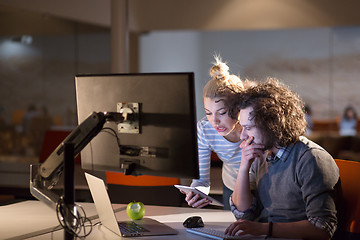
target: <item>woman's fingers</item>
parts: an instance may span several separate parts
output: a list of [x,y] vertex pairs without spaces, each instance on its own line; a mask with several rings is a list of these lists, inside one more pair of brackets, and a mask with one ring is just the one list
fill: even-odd
[[211,201],[205,198],[200,198],[202,197],[198,194],[194,194],[193,192],[190,192],[186,194],[186,198],[185,199],[187,202],[189,206],[196,208],[201,208],[211,203]]
[[192,207],[197,208],[201,208],[211,203],[211,201],[205,198],[203,198],[195,202],[192,206]]
[[190,192],[186,193],[186,195],[185,199],[187,202],[191,200],[194,196],[194,194],[191,190]]

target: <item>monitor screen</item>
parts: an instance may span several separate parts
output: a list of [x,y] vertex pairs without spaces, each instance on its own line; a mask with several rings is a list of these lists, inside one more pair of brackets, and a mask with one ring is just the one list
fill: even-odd
[[187,178],[199,178],[197,146],[194,77],[194,73],[142,73],[139,74],[78,75],[75,77],[78,120],[79,124],[94,112],[121,112],[125,118],[130,118],[122,122],[109,121],[104,124],[104,128],[87,144],[81,152],[82,168],[86,170],[123,172],[134,175],[148,175]]

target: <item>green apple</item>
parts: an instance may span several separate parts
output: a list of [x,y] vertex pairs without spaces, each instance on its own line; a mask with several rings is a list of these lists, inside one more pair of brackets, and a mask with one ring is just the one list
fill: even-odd
[[141,202],[137,202],[133,201],[128,204],[126,210],[128,216],[133,220],[138,220],[142,219],[145,214],[145,207],[143,203]]

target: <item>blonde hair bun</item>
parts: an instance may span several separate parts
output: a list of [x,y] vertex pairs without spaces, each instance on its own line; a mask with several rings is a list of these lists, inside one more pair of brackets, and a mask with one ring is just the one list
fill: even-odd
[[221,61],[223,60],[218,56],[215,56],[215,62],[211,69],[210,70],[210,75],[212,78],[221,79],[223,80],[229,76],[229,68],[227,64]]

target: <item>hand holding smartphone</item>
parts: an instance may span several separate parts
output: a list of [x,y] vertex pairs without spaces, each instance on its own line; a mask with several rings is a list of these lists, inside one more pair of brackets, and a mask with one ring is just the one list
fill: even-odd
[[210,200],[212,202],[209,204],[219,206],[224,206],[223,204],[212,197],[206,194],[194,187],[192,187],[181,185],[173,185],[177,188],[182,191],[186,193],[191,192],[193,192],[195,194],[199,194],[201,198],[206,198]]

